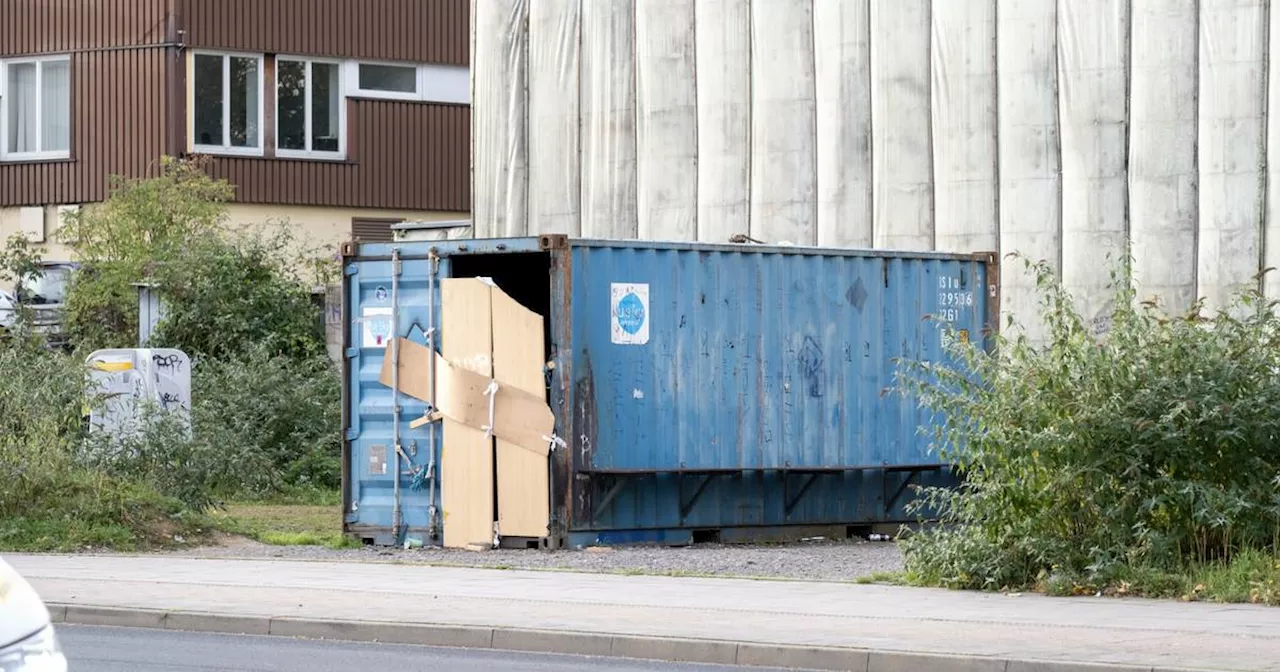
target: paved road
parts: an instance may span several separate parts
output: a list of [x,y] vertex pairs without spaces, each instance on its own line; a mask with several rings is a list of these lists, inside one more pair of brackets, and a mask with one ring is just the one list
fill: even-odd
[[757,672],[762,668],[735,668],[582,657],[456,649],[302,640],[277,637],[235,636],[170,631],[61,625],[57,629],[72,670],[76,672],[222,671],[251,672],[320,672],[362,670],[485,672],[497,670],[516,672],[568,672],[581,671],[630,672],[665,672],[669,671],[712,672],[747,669]]

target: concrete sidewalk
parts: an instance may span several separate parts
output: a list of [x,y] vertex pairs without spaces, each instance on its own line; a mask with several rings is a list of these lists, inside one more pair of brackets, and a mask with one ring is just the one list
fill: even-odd
[[10,556],[4,558],[27,577],[59,616],[69,622],[383,641],[753,665],[870,671],[907,670],[968,670],[1019,671],[1141,669],[1280,670],[1280,608],[1092,598],[1060,599],[845,584],[603,575],[450,568],[388,564],[102,556]]

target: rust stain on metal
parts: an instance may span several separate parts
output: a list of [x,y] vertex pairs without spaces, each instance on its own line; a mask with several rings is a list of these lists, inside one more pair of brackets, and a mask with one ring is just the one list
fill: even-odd
[[572,257],[566,236],[554,241],[555,236],[543,236],[542,243],[549,252],[549,263],[553,277],[559,277],[552,285],[553,301],[558,301],[561,318],[551,326],[555,330],[553,355],[560,384],[559,406],[556,410],[561,433],[568,427],[572,436],[566,437],[567,449],[553,453],[554,484],[553,501],[559,502],[564,512],[552,511],[553,524],[567,530],[577,518],[573,500],[573,493],[581,488],[569,481],[576,472],[574,468],[577,422],[574,410],[574,372],[572,342],[572,282],[573,272]]

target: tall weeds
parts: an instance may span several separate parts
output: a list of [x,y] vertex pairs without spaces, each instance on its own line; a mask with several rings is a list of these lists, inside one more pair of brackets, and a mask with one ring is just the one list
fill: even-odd
[[1185,314],[1168,316],[1155,304],[1139,300],[1124,266],[1113,274],[1115,292],[1111,331],[1101,338],[1093,332],[1046,264],[1026,264],[1037,280],[1047,338],[1034,344],[1016,322],[1010,321],[991,352],[951,338],[952,363],[903,362],[900,391],[916,396],[934,414],[934,448],[943,459],[955,463],[966,480],[959,489],[924,489],[914,508],[936,510],[943,524],[904,539],[909,578],[920,583],[968,588],[1012,588],[1065,581],[1102,586],[1137,569],[1171,571],[1211,562],[1229,562],[1240,553],[1274,553],[1280,540],[1280,318],[1275,304],[1254,291],[1241,292],[1229,308],[1208,316],[1200,304]]

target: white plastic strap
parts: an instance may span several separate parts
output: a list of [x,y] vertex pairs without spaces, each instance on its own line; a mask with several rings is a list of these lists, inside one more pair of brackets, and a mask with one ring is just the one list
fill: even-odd
[[484,393],[489,399],[488,424],[484,427],[486,438],[491,436],[495,421],[495,408],[496,394],[499,388],[496,381],[491,380]]
[[552,452],[553,451],[558,448],[567,448],[567,443],[561,438],[554,434],[550,436],[543,436],[542,439],[550,444]]

